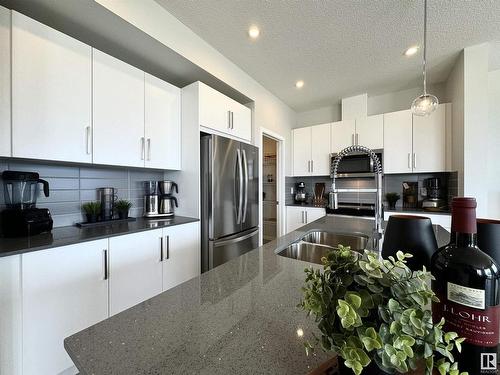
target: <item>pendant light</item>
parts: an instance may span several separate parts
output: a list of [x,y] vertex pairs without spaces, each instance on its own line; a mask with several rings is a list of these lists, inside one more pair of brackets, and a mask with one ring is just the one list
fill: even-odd
[[414,115],[423,116],[428,116],[438,107],[439,101],[437,97],[431,94],[427,94],[426,79],[426,55],[427,33],[427,0],[424,0],[424,37],[423,60],[423,94],[414,99],[411,106],[411,110]]

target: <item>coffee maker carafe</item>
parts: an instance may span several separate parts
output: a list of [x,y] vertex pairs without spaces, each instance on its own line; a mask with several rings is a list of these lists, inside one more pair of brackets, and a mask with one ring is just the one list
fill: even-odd
[[36,208],[36,202],[39,192],[40,183],[43,187],[44,196],[49,197],[49,186],[48,182],[39,178],[39,174],[35,172],[9,171],[4,171],[2,174],[4,189],[4,195],[5,203],[7,208],[1,214],[2,233],[6,237],[10,237],[29,236],[51,231],[53,226],[53,222],[49,209]]
[[176,197],[173,196],[174,188],[176,193],[178,193],[178,186],[175,182],[168,180],[163,181],[158,181],[161,196],[160,197],[160,204],[159,211],[160,215],[169,216],[174,216],[174,203],[177,208],[178,204]]

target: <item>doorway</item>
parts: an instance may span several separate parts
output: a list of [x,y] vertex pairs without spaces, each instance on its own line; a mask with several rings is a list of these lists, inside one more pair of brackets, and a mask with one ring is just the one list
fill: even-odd
[[279,195],[278,182],[279,178],[278,159],[278,142],[277,140],[266,135],[262,135],[262,188],[263,210],[263,242],[264,244],[273,240],[276,239],[279,233],[278,226],[279,210]]

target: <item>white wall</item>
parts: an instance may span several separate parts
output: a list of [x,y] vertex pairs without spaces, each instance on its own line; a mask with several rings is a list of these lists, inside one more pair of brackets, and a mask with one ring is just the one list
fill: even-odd
[[[373,115],[402,110],[409,109],[413,100],[422,93],[422,86],[385,94],[372,96],[368,96],[368,115]],[[312,110],[297,113],[297,122],[295,127],[304,127],[323,123],[341,121],[341,103],[330,105]],[[445,83],[430,85],[428,91],[438,97],[441,102],[445,102]]]
[[445,86],[445,100],[452,103],[452,169],[458,172],[458,192],[459,196],[463,196],[464,192],[464,55],[462,51],[459,56],[452,71],[449,76]]
[[123,0],[119,1],[111,0],[95,0],[100,4],[159,41],[223,81],[248,97],[253,99],[255,103],[253,137],[255,145],[260,146],[260,128],[264,127],[282,136],[285,140],[285,160],[287,174],[291,169],[291,134],[290,130],[296,123],[296,113],[251,77],[168,12],[153,0]]
[[[488,101],[489,109],[488,113],[489,119],[488,121],[489,127],[487,140],[488,160],[498,160],[500,153],[500,70],[496,70],[488,73]],[[488,202],[487,213],[487,217],[500,219],[500,168],[496,162],[488,168],[488,173],[487,184],[488,188],[487,195]]]

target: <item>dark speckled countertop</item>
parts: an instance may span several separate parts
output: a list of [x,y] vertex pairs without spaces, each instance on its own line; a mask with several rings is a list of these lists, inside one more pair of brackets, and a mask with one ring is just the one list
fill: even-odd
[[[278,252],[309,231],[316,229],[349,233],[356,232],[371,234],[373,221],[366,219],[327,216],[320,219],[163,293],[65,339],[65,347],[81,374],[125,375],[156,374],[305,374],[332,356],[319,350],[315,356],[306,357],[303,345],[304,340],[311,339],[312,332],[319,333],[314,321],[296,306],[300,302],[305,275],[303,269],[311,264],[279,256]],[[435,230],[440,247],[449,240],[449,233],[436,225]]]
[[74,226],[70,226],[54,228],[51,233],[46,233],[28,237],[10,238],[0,238],[0,257],[42,250],[56,247],[69,245],[105,238],[134,233],[153,229],[184,224],[200,220],[181,216],[175,216],[171,218],[158,220],[139,218],[135,221],[131,222],[118,223],[93,227],[81,228]]

